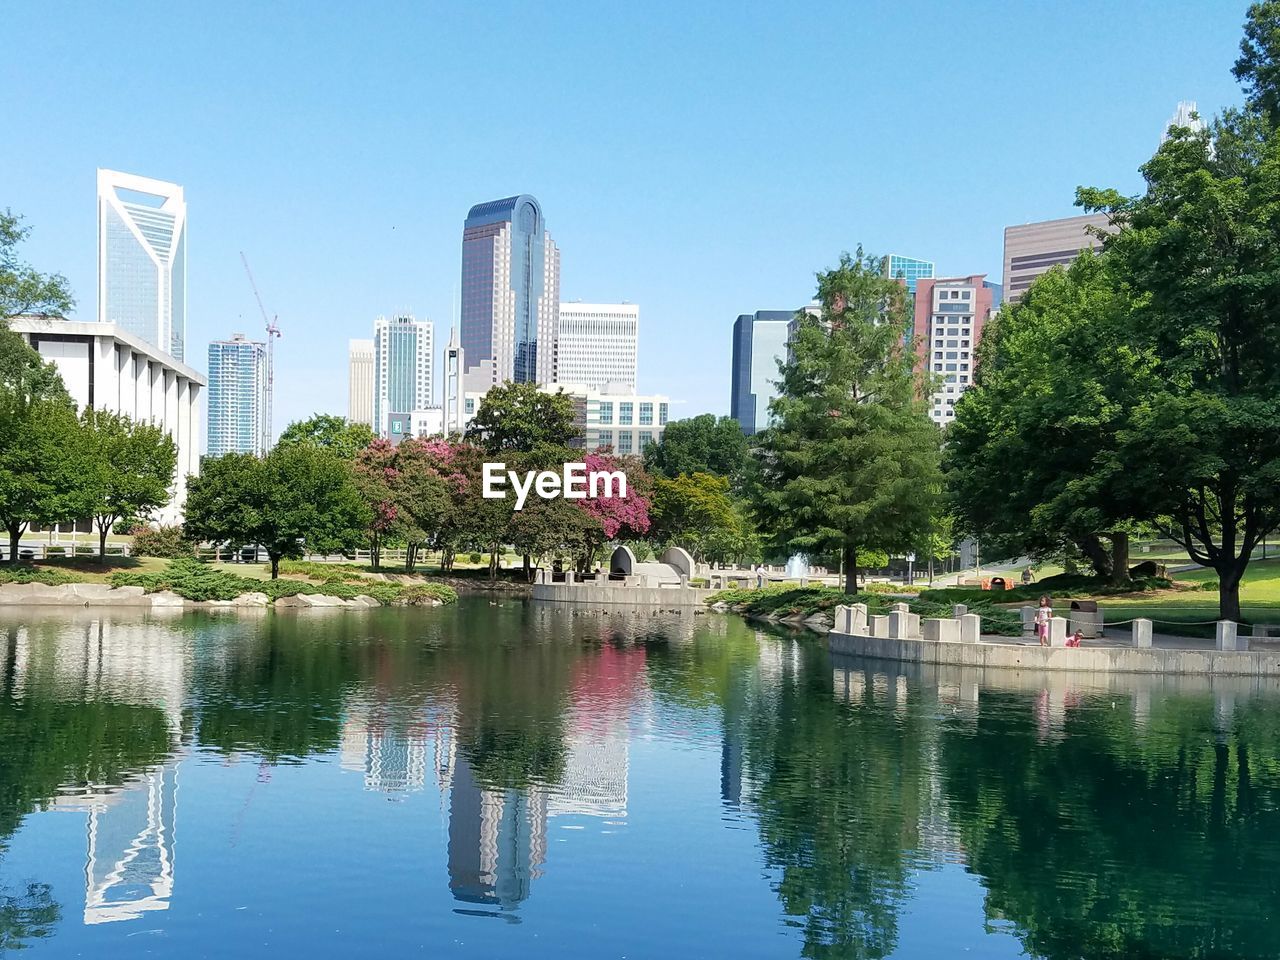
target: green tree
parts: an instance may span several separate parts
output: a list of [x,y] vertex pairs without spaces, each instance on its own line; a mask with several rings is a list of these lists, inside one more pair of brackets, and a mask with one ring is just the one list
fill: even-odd
[[13,317],[26,314],[63,316],[71,311],[75,303],[66,279],[60,274],[43,275],[19,258],[18,247],[31,231],[22,225],[22,217],[7,209],[0,213],[0,326]]
[[686,549],[699,561],[707,559],[710,550],[724,553],[740,537],[743,519],[731,495],[727,477],[701,472],[669,478],[658,476],[653,478],[650,537],[658,543],[679,546]]
[[1240,55],[1233,67],[1233,75],[1242,85],[1246,94],[1248,108],[1262,116],[1273,129],[1280,120],[1280,0],[1263,0],[1252,4],[1248,9]]
[[694,417],[669,423],[663,433],[661,441],[646,448],[644,454],[646,468],[652,475],[672,478],[696,473],[711,474],[727,477],[737,489],[750,463],[748,441],[737,422],[729,417],[716,418],[713,414],[703,414]]
[[277,446],[309,445],[329,450],[345,461],[354,460],[357,454],[371,443],[376,437],[368,424],[348,422],[344,417],[328,414],[317,414],[306,420],[293,422],[284,430],[277,441]]
[[53,366],[46,363],[17,334],[0,327],[0,520],[8,534],[10,563],[17,564],[20,536],[31,522],[54,522],[85,516],[84,479],[81,444],[73,404]]
[[928,534],[940,487],[938,430],[926,415],[923,399],[930,387],[914,371],[915,353],[903,343],[909,316],[905,287],[880,275],[880,259],[864,258],[860,249],[856,258],[843,255],[837,268],[817,275],[821,317],[802,316],[786,363],[781,366],[780,395],[769,405],[774,425],[761,435],[757,455],[761,470],[754,501],[761,524],[779,546],[814,556],[839,551],[846,592],[855,593],[860,550],[909,551]]
[[354,547],[368,524],[369,507],[356,487],[351,465],[326,448],[302,444],[278,447],[262,460],[246,454],[230,454],[206,460],[200,476],[189,480],[185,530],[195,539],[259,544],[268,552],[272,579],[277,578],[280,559],[301,557],[305,550],[326,552]]
[[510,451],[529,452],[540,446],[567,447],[582,436],[572,397],[564,392],[546,393],[533,384],[508,382],[492,388],[485,394],[467,429],[467,438],[491,454]]
[[107,535],[118,520],[128,517],[144,517],[168,501],[177,460],[176,443],[161,427],[146,423],[136,423],[126,416],[106,410],[88,408],[81,414],[80,423],[86,452],[85,475],[91,502],[90,510],[98,530],[100,542],[99,561],[105,563]]
[[1217,571],[1220,583],[1220,617],[1240,620],[1239,585],[1254,550],[1280,523],[1280,316],[1280,133],[1271,132],[1260,148],[1257,163],[1220,162],[1209,134],[1181,129],[1141,168],[1148,188],[1138,197],[1124,197],[1114,190],[1080,189],[1079,200],[1087,210],[1107,210],[1119,230],[1105,237],[1104,250],[1119,284],[1134,292],[1133,308],[1125,315],[1124,341],[1145,372],[1141,394],[1127,410],[1113,455],[1130,483],[1146,493],[1148,507],[1167,535],[1182,545],[1194,561]]
[[1128,578],[1128,531],[1130,518],[1141,518],[1149,498],[1146,491],[1130,483],[1131,471],[1114,453],[1127,410],[1148,387],[1144,362],[1127,348],[1128,297],[1108,272],[1106,259],[1087,252],[1065,270],[1056,268],[1037,279],[1020,301],[1002,310],[983,333],[973,385],[957,402],[955,419],[947,432],[945,464],[948,497],[962,534],[980,538],[987,556],[1051,558],[1078,552],[1087,558],[1098,574],[1120,582]]

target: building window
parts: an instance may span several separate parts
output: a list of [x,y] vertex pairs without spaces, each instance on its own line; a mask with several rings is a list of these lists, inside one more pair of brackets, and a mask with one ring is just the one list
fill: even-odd
[[668,404],[664,402],[659,404],[659,425],[664,426],[668,423]]
[[631,425],[633,422],[633,402],[619,402],[619,416],[618,421],[619,425]]
[[[641,402],[639,406],[639,424],[643,426],[651,426],[653,423],[653,404],[650,402]],[[643,449],[643,440],[641,446]]]
[[613,431],[609,430],[600,431],[598,435],[598,448],[608,447],[612,447],[613,443]]
[[650,431],[640,431],[639,436],[639,448],[642,451],[654,442],[653,439],[653,433]]
[[598,416],[599,423],[604,424],[613,424],[613,403],[610,401],[602,401],[599,403]]
[[620,454],[630,454],[632,451],[632,445],[633,435],[632,431],[619,431],[617,451]]

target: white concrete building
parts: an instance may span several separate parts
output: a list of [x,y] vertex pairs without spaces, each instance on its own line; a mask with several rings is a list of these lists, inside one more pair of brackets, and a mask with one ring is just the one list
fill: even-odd
[[434,345],[433,324],[430,320],[418,321],[409,313],[378,318],[374,322],[373,428],[376,435],[387,437],[389,429],[388,418],[391,413],[406,414],[432,406],[434,382]]
[[87,406],[123,414],[138,422],[151,422],[165,429],[176,442],[178,457],[170,502],[157,515],[161,524],[181,523],[189,476],[199,474],[200,450],[200,402],[207,384],[206,377],[147,341],[112,324],[20,316],[10,321],[10,329],[19,334],[47,361],[53,363],[79,410]]
[[[595,390],[586,385],[561,383],[539,387],[544,393],[564,392],[573,398],[577,412],[577,423],[583,434],[582,445],[586,450],[593,451],[609,448],[619,455],[641,454],[647,445],[660,441],[669,418],[670,400],[666,395],[638,395],[634,393],[607,393]],[[468,391],[464,394],[463,413],[463,430],[474,416],[484,396],[485,391]]]
[[374,341],[367,339],[350,339],[349,344],[349,381],[348,422],[373,425],[374,369]]
[[637,354],[639,306],[631,303],[607,304],[571,302],[560,302],[556,352],[557,364],[556,376],[558,382],[586,385],[596,390],[609,390],[615,392],[634,392],[637,386]]
[[137,336],[180,361],[185,359],[186,321],[186,207],[183,188],[176,184],[100,168],[97,172],[98,222],[98,322],[115,324],[122,331]]

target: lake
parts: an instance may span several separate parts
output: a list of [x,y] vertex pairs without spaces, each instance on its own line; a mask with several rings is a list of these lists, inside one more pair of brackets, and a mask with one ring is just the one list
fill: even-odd
[[733,616],[600,612],[473,596],[445,609],[157,614],[115,610],[0,612],[0,948],[28,947],[34,957],[628,957],[1276,957],[1280,950],[1280,693],[1258,682],[953,672],[831,657],[819,635],[758,628]]

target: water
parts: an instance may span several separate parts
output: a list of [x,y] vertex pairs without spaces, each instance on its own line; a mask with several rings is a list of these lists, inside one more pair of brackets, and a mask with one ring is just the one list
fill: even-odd
[[34,957],[329,957],[421,955],[459,957],[1275,957],[1280,952],[1280,692],[1242,681],[1213,687],[1186,679],[1086,678],[920,670],[829,657],[819,637],[761,631],[733,617],[587,613],[509,600],[470,599],[438,610],[156,616],[127,612],[0,613],[0,949],[27,946]]

